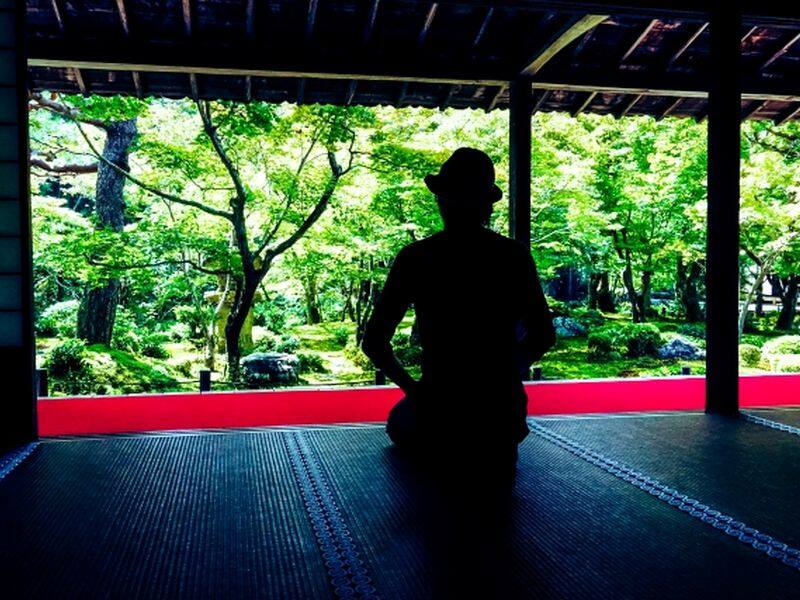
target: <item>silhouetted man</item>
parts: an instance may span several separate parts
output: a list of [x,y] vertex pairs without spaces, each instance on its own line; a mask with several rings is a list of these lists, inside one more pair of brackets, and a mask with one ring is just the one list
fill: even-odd
[[[527,399],[521,382],[531,363],[537,360],[554,344],[555,336],[550,315],[533,260],[527,248],[486,228],[494,205],[503,194],[495,184],[494,166],[488,155],[476,149],[460,148],[443,164],[438,174],[428,175],[424,182],[436,197],[445,230],[402,249],[395,260],[364,335],[363,350],[378,369],[405,391],[406,397],[395,406],[388,419],[387,432],[398,447],[429,464],[445,466],[448,471],[466,463],[472,474],[483,465],[491,470],[516,463],[517,446],[527,434],[526,414]],[[412,304],[415,310],[422,350],[422,377],[415,381],[396,359],[390,343],[396,328]]]

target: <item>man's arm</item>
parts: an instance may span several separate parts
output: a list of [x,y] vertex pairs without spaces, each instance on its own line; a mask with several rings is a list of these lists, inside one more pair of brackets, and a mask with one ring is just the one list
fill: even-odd
[[523,335],[520,341],[522,356],[526,369],[534,362],[538,361],[556,342],[556,336],[551,314],[544,295],[536,267],[532,257],[526,252],[524,272],[523,294],[524,300],[522,325]]
[[412,394],[417,386],[416,382],[398,361],[391,346],[391,341],[397,326],[407,312],[411,302],[411,281],[405,252],[401,251],[394,261],[386,282],[366,327],[362,344],[363,351],[370,359],[376,368],[380,370],[407,394]]

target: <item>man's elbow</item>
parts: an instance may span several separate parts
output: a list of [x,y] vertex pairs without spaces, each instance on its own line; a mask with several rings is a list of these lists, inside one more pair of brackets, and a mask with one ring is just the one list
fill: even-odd
[[386,344],[382,343],[370,336],[365,335],[361,344],[361,351],[376,365],[381,362],[381,357],[385,355],[386,351]]

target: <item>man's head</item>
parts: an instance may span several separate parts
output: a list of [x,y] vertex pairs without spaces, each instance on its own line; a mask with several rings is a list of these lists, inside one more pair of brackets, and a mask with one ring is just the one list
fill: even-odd
[[430,191],[436,195],[440,211],[446,227],[474,226],[488,223],[494,203],[501,199],[503,193],[495,183],[494,166],[489,156],[480,150],[465,147],[457,149],[446,162],[442,165],[438,174],[432,174],[425,177],[425,182]]

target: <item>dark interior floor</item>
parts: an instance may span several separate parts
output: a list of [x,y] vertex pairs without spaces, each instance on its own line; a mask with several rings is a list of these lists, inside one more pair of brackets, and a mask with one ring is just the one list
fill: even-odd
[[[390,449],[381,427],[368,425],[201,432],[46,440],[0,482],[0,595],[5,598],[428,598],[433,594],[434,564],[419,483],[409,466]],[[518,473],[510,504],[511,522],[505,571],[516,596],[538,598],[800,598],[800,519],[800,436],[754,423],[685,413],[652,415],[541,418],[521,448]],[[800,410],[750,411],[786,424],[800,424]],[[461,513],[458,525],[469,545],[473,522]],[[475,443],[481,431],[464,431],[464,444]],[[476,574],[465,563],[462,581],[470,582]]]

